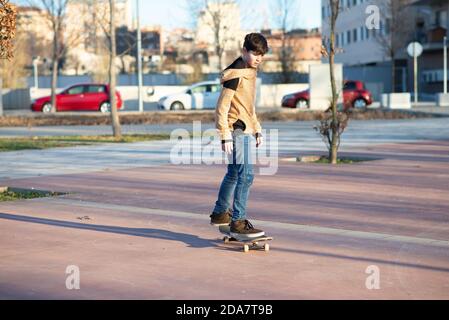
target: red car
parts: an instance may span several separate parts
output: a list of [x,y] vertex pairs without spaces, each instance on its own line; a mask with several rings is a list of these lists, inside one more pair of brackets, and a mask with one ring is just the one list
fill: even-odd
[[[370,93],[361,81],[354,81],[345,81],[343,92],[343,98],[344,110],[351,108],[364,108],[373,103],[371,91]],[[310,95],[309,90],[299,92],[295,93],[284,96],[282,100],[282,107],[295,108],[307,109],[309,107],[309,103]]]
[[[100,111],[105,113],[110,111],[109,94],[109,85],[101,84],[77,84],[66,89],[56,95],[57,103],[57,111]],[[31,111],[48,113],[51,112],[51,96],[47,96],[33,100],[31,107]],[[116,90],[117,104],[117,110],[121,109],[123,104],[120,93]]]

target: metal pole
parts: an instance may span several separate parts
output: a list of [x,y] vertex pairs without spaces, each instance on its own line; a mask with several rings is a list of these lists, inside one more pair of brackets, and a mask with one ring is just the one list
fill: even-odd
[[444,94],[447,94],[447,80],[448,82],[447,73],[447,37],[444,37],[444,59],[443,82]]
[[137,28],[137,49],[138,81],[138,100],[139,112],[143,112],[142,87],[143,83],[142,74],[142,42],[141,38],[140,17],[140,0],[136,0]]
[[417,46],[413,45],[414,64],[414,99],[415,105],[418,101],[418,65],[416,53],[416,47]]

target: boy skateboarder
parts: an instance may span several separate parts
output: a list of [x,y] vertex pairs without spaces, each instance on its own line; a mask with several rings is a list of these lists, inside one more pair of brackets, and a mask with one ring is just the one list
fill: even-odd
[[221,184],[217,200],[213,212],[210,216],[212,225],[229,225],[232,237],[239,237],[256,238],[264,235],[264,231],[255,228],[246,218],[246,207],[249,194],[249,190],[254,178],[253,165],[253,160],[251,156],[251,146],[255,144],[258,148],[263,142],[261,126],[256,116],[255,105],[257,69],[263,59],[264,54],[268,51],[267,41],[263,35],[259,33],[246,34],[242,51],[242,55],[223,71],[221,75],[222,90],[216,107],[215,116],[216,127],[220,135],[222,150],[231,158],[228,165],[226,174]]

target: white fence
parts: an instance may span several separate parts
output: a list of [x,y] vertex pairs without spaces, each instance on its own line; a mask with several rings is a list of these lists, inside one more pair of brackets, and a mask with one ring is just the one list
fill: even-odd
[[[260,85],[257,108],[266,108],[281,107],[281,100],[284,95],[307,89],[308,83],[297,83],[293,84]],[[51,89],[16,89],[15,90],[3,89],[3,102],[5,110],[12,110],[29,109],[32,99],[50,95]],[[183,91],[188,87],[186,86],[143,86],[143,92],[144,110],[156,110],[158,101],[162,96]],[[138,88],[135,86],[120,86],[116,88],[120,91],[125,107],[126,111],[138,111]],[[58,92],[63,89],[58,89]]]

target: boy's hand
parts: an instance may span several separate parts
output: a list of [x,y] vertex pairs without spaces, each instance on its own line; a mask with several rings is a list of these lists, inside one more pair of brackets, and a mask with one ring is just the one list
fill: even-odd
[[231,155],[233,152],[233,142],[231,141],[226,142],[222,143],[222,152],[223,150],[226,154]]
[[258,147],[262,145],[263,143],[263,138],[262,136],[258,136],[256,139],[256,147]]

